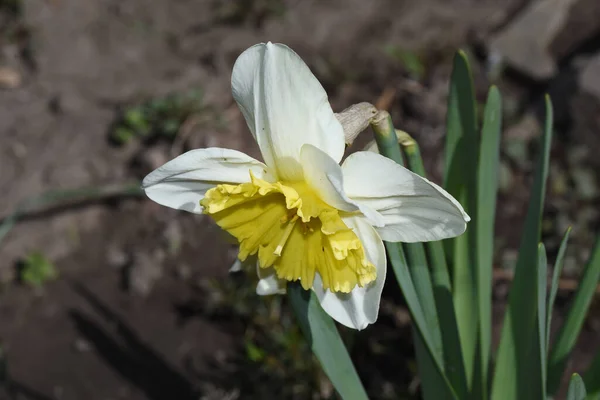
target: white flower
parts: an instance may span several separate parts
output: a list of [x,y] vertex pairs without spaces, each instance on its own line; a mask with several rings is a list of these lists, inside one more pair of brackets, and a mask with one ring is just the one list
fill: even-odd
[[345,149],[343,128],[335,117],[322,86],[297,54],[284,45],[268,43],[253,46],[240,55],[233,68],[232,81],[233,94],[262,153],[264,164],[236,150],[213,148],[192,150],[176,158],[149,174],[142,183],[149,198],[162,205],[195,213],[206,213],[240,242],[239,259],[244,260],[251,255],[257,255],[259,282],[256,290],[261,295],[281,293],[288,281],[299,281],[303,287],[314,291],[326,312],[343,325],[361,330],[377,319],[380,299],[386,275],[386,256],[382,240],[397,242],[418,242],[444,239],[462,234],[469,219],[458,202],[442,189],[390,160],[372,152],[356,152],[339,165]]

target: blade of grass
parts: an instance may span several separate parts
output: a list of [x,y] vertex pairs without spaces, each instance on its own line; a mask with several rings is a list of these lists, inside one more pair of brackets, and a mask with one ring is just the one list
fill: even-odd
[[[454,389],[445,374],[443,364],[443,355],[437,352],[432,337],[415,285],[408,266],[402,245],[385,242],[386,248],[391,264],[408,306],[417,329],[418,335],[413,335],[416,349],[422,348],[428,351],[418,351],[419,373],[423,384],[423,388],[427,388],[425,394],[428,399],[458,399]],[[381,110],[373,119],[371,123],[380,153],[402,165],[403,159],[391,118],[387,112]]]
[[[421,243],[407,243],[402,245],[410,266],[410,271],[417,295],[422,308],[430,337],[434,348],[434,352],[443,356],[443,351],[440,328],[433,290],[431,278],[424,248]],[[401,155],[396,162],[404,167],[404,159]],[[399,149],[397,138],[394,145]],[[396,130],[393,130],[393,135],[397,136]],[[407,160],[410,162],[410,155]],[[424,175],[424,168],[422,172]],[[416,148],[416,143],[414,149]]]
[[437,354],[432,351],[433,345],[431,340],[422,308],[415,288],[404,252],[401,244],[385,242],[385,244],[391,265],[410,311],[416,328],[413,332],[414,345],[416,350],[418,367],[424,393],[425,399],[437,400],[452,399],[457,400],[459,399],[452,385],[445,375],[441,358]]
[[561,328],[552,347],[549,358],[548,377],[548,393],[552,396],[558,390],[568,357],[574,346],[579,335],[600,278],[600,234],[597,238],[592,254],[585,268],[577,291],[565,322]]
[[[447,116],[447,128],[445,148],[445,166],[444,185],[451,194],[456,195],[461,191],[461,187],[466,184],[464,172],[473,161],[465,162],[464,155],[464,148],[470,146],[469,142],[476,138],[476,106],[472,76],[467,56],[463,51],[457,51],[453,61],[453,68],[450,83]],[[471,158],[476,157],[473,152]]]
[[501,95],[496,87],[492,86],[489,91],[485,108],[481,137],[481,142],[477,175],[478,182],[477,207],[477,219],[474,221],[477,227],[476,243],[477,263],[476,271],[477,283],[477,301],[479,313],[479,365],[477,370],[479,380],[473,384],[474,397],[484,400],[488,398],[489,382],[489,371],[491,344],[492,319],[491,315],[492,295],[492,279],[495,213],[498,184],[499,155],[502,115]]
[[571,230],[569,226],[561,242],[554,267],[553,275],[548,300],[547,309],[546,332],[546,352],[548,352],[550,339],[552,313],[556,296],[558,289],[559,280],[562,272],[567,245]]
[[531,374],[539,371],[539,366],[535,366],[531,371],[529,367],[531,360],[530,353],[533,335],[535,334],[536,322],[537,295],[535,290],[530,289],[536,287],[537,276],[536,267],[538,246],[541,228],[541,218],[543,209],[551,143],[553,118],[552,107],[549,97],[546,95],[546,117],[544,133],[541,141],[540,152],[536,167],[533,185],[519,251],[519,255],[515,269],[515,274],[509,296],[509,303],[505,315],[497,357],[497,362],[492,387],[492,399],[498,400],[509,399],[523,399],[530,398],[531,383],[533,378]]
[[571,378],[570,381],[567,394],[567,400],[585,400],[587,395],[586,392],[586,387],[583,380],[578,374],[574,373]]
[[333,321],[323,310],[313,292],[304,290],[298,283],[290,283],[287,290],[289,300],[304,335],[315,355],[335,388],[343,399],[368,399],[367,395],[359,378],[345,346]]
[[449,381],[444,381],[444,377],[440,373],[435,364],[435,360],[431,356],[421,335],[417,327],[413,326],[412,331],[418,375],[421,380],[421,388],[422,394],[421,396],[423,400],[454,399],[460,399],[460,397],[453,397],[452,393],[447,390],[444,385]]
[[586,388],[588,392],[587,400],[600,400],[600,349],[598,349],[593,361],[586,372],[584,376],[584,380]]
[[[537,333],[535,336],[533,351],[536,351],[536,355],[537,363],[535,363],[535,367],[541,368],[540,374],[537,388],[534,388],[536,394],[538,394],[540,399],[546,399],[546,385],[547,363],[546,321],[546,313],[549,312],[546,308],[547,280],[547,260],[546,251],[544,246],[541,242],[538,247],[537,284],[537,314],[538,318]],[[537,395],[532,398],[538,398]]]
[[[419,243],[408,243],[402,245],[407,259],[411,276],[424,316],[426,325],[426,329],[429,333],[434,352],[442,359],[444,359],[444,348],[442,344],[441,330],[431,278],[423,244]],[[431,382],[424,382],[423,386],[430,390],[433,385]],[[431,399],[436,397],[427,397]]]
[[[453,70],[450,82],[447,117],[447,130],[445,152],[445,167],[444,186],[455,198],[459,200],[473,220],[477,221],[477,183],[476,170],[478,154],[478,145],[475,94],[470,68],[466,54],[459,50],[454,59]],[[478,305],[476,279],[476,226],[472,225],[466,233],[447,242],[446,251],[452,261],[453,275],[453,297],[468,384],[471,386],[473,379],[475,356],[478,339]]]
[[421,243],[411,243],[409,244],[403,244],[404,251],[410,267],[410,272],[421,307],[425,318],[426,328],[429,333],[433,347],[434,352],[443,358],[443,351],[440,326],[432,284],[424,248]]
[[[451,284],[442,243],[438,241],[425,243],[429,259],[429,265],[431,269],[431,277],[430,281],[433,291],[433,297],[441,328],[441,339],[443,350],[444,365],[447,377],[455,389],[460,399],[466,398],[468,391],[465,370],[453,301]],[[407,159],[409,169],[421,176],[426,178],[426,173],[418,144],[407,133],[396,130],[397,134]],[[407,247],[419,246],[421,250],[415,250],[420,259],[426,260],[422,244],[406,244]],[[408,253],[410,264],[414,267],[410,250]]]

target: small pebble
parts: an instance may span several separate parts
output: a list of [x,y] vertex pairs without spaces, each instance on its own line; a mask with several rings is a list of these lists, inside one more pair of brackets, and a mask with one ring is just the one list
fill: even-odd
[[22,81],[21,75],[16,70],[6,67],[0,67],[0,88],[9,89],[14,89],[20,86]]
[[74,348],[77,352],[84,353],[88,352],[92,350],[92,345],[86,340],[81,338],[77,338],[73,344]]

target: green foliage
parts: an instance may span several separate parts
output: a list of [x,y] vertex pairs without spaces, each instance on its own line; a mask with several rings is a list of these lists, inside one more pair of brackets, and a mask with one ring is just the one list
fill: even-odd
[[390,57],[399,63],[408,73],[414,80],[420,80],[424,78],[426,71],[425,65],[420,56],[415,52],[403,49],[393,45],[384,46],[384,52]]
[[45,283],[58,277],[58,272],[53,263],[49,260],[40,252],[34,252],[29,254],[22,263],[20,270],[20,280],[24,283],[36,287],[40,287]]
[[588,400],[600,400],[600,351],[598,351],[593,361],[584,376],[584,380],[586,387],[588,391]]
[[[477,221],[477,187],[478,137],[475,109],[476,105],[470,67],[465,53],[459,51],[454,58],[454,67],[450,84],[448,102],[444,184],[449,193],[459,200],[473,221]],[[453,288],[452,292],[468,385],[472,386],[474,381],[475,359],[478,337],[478,313],[476,255],[477,224],[472,223],[464,234],[445,243],[453,273]]]
[[290,283],[287,290],[289,299],[303,333],[314,354],[319,360],[323,369],[342,398],[359,400],[368,398],[334,322],[322,309],[316,296],[312,291],[306,291],[297,283]]
[[553,275],[548,298],[547,310],[546,333],[546,351],[548,351],[550,340],[550,336],[552,313],[556,296],[558,289],[559,279],[563,269],[565,255],[566,253],[566,249],[571,230],[571,228],[568,228],[561,242],[554,267]]
[[542,367],[533,364],[531,351],[534,338],[537,334],[536,324],[537,304],[537,291],[538,283],[536,262],[541,231],[541,220],[545,194],[545,188],[549,162],[550,147],[552,132],[552,108],[548,97],[546,107],[546,124],[542,141],[542,145],[536,169],[533,186],[520,247],[515,273],[509,296],[509,303],[505,316],[501,339],[499,347],[492,391],[492,398],[513,398],[517,399],[528,398],[533,395],[537,398],[536,393],[530,393],[538,384]]
[[563,375],[568,357],[575,345],[584,323],[585,317],[589,308],[596,290],[600,277],[600,236],[599,236],[593,249],[592,254],[584,270],[580,284],[566,319],[558,334],[549,356],[548,389],[549,394],[554,394],[558,388],[561,376]]
[[[441,346],[437,345],[433,335],[440,335],[439,322],[435,319],[426,316],[421,294],[427,294],[431,289],[431,280],[425,272],[427,265],[421,264],[415,272],[411,271],[405,255],[405,248],[399,243],[385,243],[389,259],[410,311],[416,327],[413,332],[419,370],[425,399],[458,399],[455,389],[447,378],[443,361],[444,357]],[[384,112],[372,123],[379,152],[383,155],[403,165],[403,157],[398,144],[398,139],[390,115]],[[432,298],[425,299],[427,306],[431,307]]]
[[583,379],[576,373],[572,375],[569,385],[567,395],[567,400],[585,400],[587,395],[585,385]]
[[491,315],[492,301],[492,277],[494,248],[494,232],[496,212],[496,199],[499,182],[498,175],[499,167],[500,140],[502,120],[502,102],[500,92],[496,87],[492,87],[489,91],[484,111],[479,154],[479,163],[477,171],[477,217],[473,222],[476,226],[475,246],[476,250],[476,262],[475,275],[478,311],[478,329],[479,335],[477,352],[480,360],[474,360],[477,374],[473,383],[473,392],[483,399],[487,398],[488,377],[490,363],[492,319]]
[[[256,296],[255,286],[238,274],[224,280],[213,280],[204,282],[202,290],[208,294],[201,301],[202,307],[201,312],[212,318],[239,321],[244,328],[244,339],[240,346],[232,376],[226,381],[234,381],[237,388],[249,398],[311,398],[320,399],[319,389],[330,384],[320,371],[317,359],[311,356],[310,344],[306,341],[293,313],[286,305],[285,296]],[[221,389],[233,389],[228,386]]]
[[[502,116],[500,95],[496,87],[491,88],[483,111],[481,134],[477,134],[478,122],[472,80],[466,55],[459,52],[455,58],[448,102],[445,183],[445,188],[462,203],[472,219],[466,234],[445,244],[429,243],[425,246],[386,244],[390,262],[400,285],[414,321],[414,343],[424,399],[545,399],[556,394],[567,359],[575,344],[600,277],[600,236],[586,267],[571,308],[553,346],[549,342],[550,322],[570,230],[565,235],[558,252],[551,285],[547,291],[547,262],[545,248],[540,242],[546,183],[548,172],[553,124],[551,100],[546,97],[546,119],[516,268],[495,363],[491,354],[491,297],[494,244],[494,225],[500,165],[499,152]],[[376,120],[372,123],[380,153],[402,164],[403,158],[395,139],[389,132],[394,129],[390,117],[384,125]],[[424,172],[417,145],[408,134],[398,131],[398,138],[404,149],[409,168],[423,176]],[[600,400],[600,351],[585,376],[585,383],[594,390],[586,398]],[[568,399],[585,399],[583,380],[577,375],[572,378]],[[441,302],[439,297],[440,289],[443,293],[452,292]],[[442,337],[441,348],[436,337],[439,333]],[[450,269],[453,280],[448,279]]]
[[[454,383],[459,398],[465,397],[468,391],[464,364],[455,311],[452,296],[452,290],[450,278],[443,247],[441,242],[431,242],[424,244],[405,244],[410,259],[410,252],[416,253],[416,260],[427,269],[431,269],[431,277],[430,282],[436,309],[438,318],[441,338],[441,344],[443,348],[444,367],[449,380]],[[418,144],[402,131],[398,136],[407,159],[408,167],[414,172],[424,177],[426,175]],[[430,279],[424,274],[423,283]],[[427,251],[428,258],[425,258],[424,247]],[[409,262],[414,268],[416,262]]]
[[182,94],[173,94],[165,97],[153,99],[140,105],[129,107],[122,112],[121,116],[110,133],[110,139],[118,144],[124,144],[137,138],[142,139],[153,139],[162,138],[173,140],[182,125],[191,117],[204,111],[203,96],[200,91],[192,91]]
[[546,314],[548,310],[546,309],[547,281],[547,257],[544,245],[540,243],[538,247],[537,280],[537,319],[536,332],[534,335],[534,344],[532,347],[532,359],[535,364],[532,368],[539,368],[540,372],[534,376],[539,377],[537,387],[533,388],[535,394],[542,399],[546,399],[547,364],[546,321]]

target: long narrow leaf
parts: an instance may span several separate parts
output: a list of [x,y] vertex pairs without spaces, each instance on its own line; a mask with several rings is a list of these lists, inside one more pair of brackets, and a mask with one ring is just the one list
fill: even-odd
[[561,242],[554,267],[553,275],[548,299],[546,329],[546,345],[547,347],[546,352],[549,348],[551,325],[552,315],[555,299],[557,294],[559,281],[563,268],[567,245],[571,230],[569,226]]
[[[447,117],[447,128],[445,150],[444,186],[453,194],[457,194],[466,183],[464,173],[470,164],[464,161],[464,147],[468,145],[467,141],[476,136],[476,106],[472,76],[467,56],[463,51],[458,51],[454,58],[449,91]],[[476,153],[471,155],[476,158]]]
[[586,387],[583,380],[579,375],[575,373],[571,377],[568,389],[567,396],[567,400],[585,400],[587,395],[586,391]]
[[[418,333],[413,335],[416,349],[426,349],[418,352],[420,373],[424,388],[427,387],[425,395],[433,399],[459,399],[445,375],[442,359],[442,355],[438,353],[431,337],[426,318],[411,275],[402,246],[394,243],[385,243],[391,265],[409,308]],[[372,126],[380,153],[402,165],[404,163],[391,118],[387,112],[380,112],[372,122]]]
[[[476,129],[477,124],[475,111],[476,107],[472,77],[466,54],[460,51],[455,55],[449,91],[447,118],[447,131],[445,151],[445,171],[444,184],[449,193],[459,200],[473,220],[477,221],[477,183],[476,170],[478,155],[478,139]],[[472,225],[466,233],[448,242],[447,249],[452,262],[453,274],[453,296],[468,384],[472,383],[478,337],[478,305],[476,279],[475,239],[477,235],[476,226]]]
[[530,397],[532,387],[531,383],[537,380],[531,375],[539,372],[539,366],[530,368],[531,356],[531,344],[535,333],[537,300],[536,290],[530,290],[536,287],[537,276],[536,269],[538,245],[540,237],[542,213],[543,209],[551,143],[553,118],[551,102],[547,95],[546,100],[546,121],[530,199],[514,277],[509,297],[509,303],[505,315],[497,357],[496,368],[492,388],[492,396],[493,400],[514,399],[526,399]]
[[549,394],[552,395],[558,390],[561,378],[563,374],[568,357],[575,344],[580,332],[600,278],[600,234],[597,239],[591,256],[585,268],[580,284],[565,322],[558,334],[555,342],[550,352],[548,374]]
[[454,397],[450,390],[445,385],[450,383],[444,377],[435,364],[435,361],[427,349],[426,345],[418,328],[413,325],[412,332],[418,373],[421,381],[422,400],[436,400],[440,399],[444,400],[461,399],[461,397]]
[[[426,323],[426,328],[429,333],[435,353],[441,358],[443,358],[443,350],[440,325],[433,289],[431,277],[423,243],[407,243],[403,245],[410,270],[411,275],[420,304],[423,311]],[[407,156],[410,169],[411,156],[413,156],[413,164],[416,164],[414,157],[414,152],[419,150],[413,140],[412,153],[407,152]],[[425,173],[421,162],[421,176]],[[396,137],[398,131],[394,130]],[[404,165],[402,161],[397,163]]]
[[588,400],[600,400],[600,349],[598,349],[594,359],[586,372],[584,376],[584,380],[586,388],[588,392]]
[[368,399],[367,395],[358,376],[344,344],[333,321],[323,310],[313,292],[304,290],[298,283],[292,283],[288,285],[288,297],[307,341],[333,385],[343,399]]
[[453,399],[458,400],[460,399],[445,375],[441,358],[437,354],[432,351],[433,347],[425,318],[411,275],[401,244],[391,243],[385,243],[391,265],[408,306],[416,328],[413,335],[419,369],[419,375],[421,379],[425,397],[427,399],[438,400]]
[[440,327],[431,278],[424,248],[422,243],[410,243],[403,245],[415,289],[424,314],[426,324],[426,328],[429,333],[435,353],[443,359],[443,351]]
[[547,258],[544,245],[540,243],[538,248],[537,283],[537,314],[538,318],[537,329],[537,334],[535,338],[533,351],[537,353],[535,358],[538,362],[534,364],[541,369],[539,376],[535,375],[535,378],[539,378],[539,382],[532,382],[536,384],[535,393],[538,394],[540,399],[546,399],[546,385],[547,363],[546,323],[546,313],[550,311],[546,309],[547,277]]
[[477,207],[477,219],[474,221],[477,227],[476,243],[477,261],[476,271],[477,281],[477,299],[479,314],[479,381],[474,384],[474,396],[483,400],[488,398],[489,383],[488,379],[490,359],[492,319],[491,315],[492,295],[492,280],[495,214],[498,185],[499,155],[502,115],[501,95],[497,88],[493,86],[489,91],[485,109],[481,135],[481,143],[477,173],[478,184]]
[[[431,269],[431,284],[433,288],[433,296],[441,329],[441,339],[443,346],[443,354],[446,375],[455,389],[460,399],[466,398],[468,392],[464,362],[462,356],[461,346],[453,301],[451,284],[442,243],[438,242],[429,242],[425,244],[429,258],[429,265]],[[405,132],[397,131],[398,135],[406,156],[409,168],[420,176],[427,177],[418,144]],[[421,257],[426,256],[419,251]],[[416,244],[406,245],[415,246]]]

